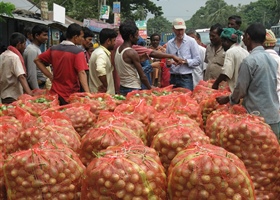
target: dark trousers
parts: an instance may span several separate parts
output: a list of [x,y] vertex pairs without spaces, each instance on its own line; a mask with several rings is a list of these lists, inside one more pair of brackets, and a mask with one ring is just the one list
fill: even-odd
[[17,100],[10,97],[7,98],[3,99],[1,99],[2,104],[10,104],[14,102],[15,101]]

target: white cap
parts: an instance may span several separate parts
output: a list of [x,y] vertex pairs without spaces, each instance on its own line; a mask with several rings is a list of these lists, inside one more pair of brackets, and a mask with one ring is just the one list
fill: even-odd
[[185,21],[181,18],[177,18],[173,21],[172,25],[173,25],[175,29],[186,29]]

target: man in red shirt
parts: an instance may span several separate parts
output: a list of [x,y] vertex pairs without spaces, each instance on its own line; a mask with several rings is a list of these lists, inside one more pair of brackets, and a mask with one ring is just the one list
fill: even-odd
[[[53,93],[58,94],[60,103],[60,105],[68,104],[68,98],[72,93],[79,92],[80,88],[80,82],[86,93],[89,92],[89,89],[87,81],[87,76],[85,72],[88,68],[84,55],[84,53],[82,49],[76,46],[82,43],[84,34],[81,26],[77,24],[73,23],[67,28],[66,35],[66,40],[57,45],[50,48],[45,52],[38,56],[34,61],[39,69],[52,81],[52,86],[50,92]],[[46,69],[44,63],[51,64],[53,69],[53,75]]]

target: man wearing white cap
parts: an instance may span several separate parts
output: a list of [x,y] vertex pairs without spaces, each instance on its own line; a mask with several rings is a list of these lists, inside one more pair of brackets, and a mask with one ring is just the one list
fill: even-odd
[[185,32],[186,28],[184,20],[180,18],[176,18],[172,23],[173,27],[173,31],[176,37],[168,41],[167,46],[166,53],[175,55],[185,60],[185,63],[178,65],[171,60],[167,60],[167,66],[170,67],[170,83],[175,87],[181,87],[193,90],[193,82],[192,73],[194,68],[199,66],[201,62],[199,51],[199,47],[196,41],[191,37],[186,35]]

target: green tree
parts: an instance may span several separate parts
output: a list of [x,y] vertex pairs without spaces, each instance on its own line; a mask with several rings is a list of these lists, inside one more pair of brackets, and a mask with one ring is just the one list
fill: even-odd
[[13,17],[13,13],[12,13],[15,9],[15,5],[11,3],[7,2],[9,3],[0,2],[0,20],[2,21],[4,20],[2,16],[1,18],[1,15],[6,15],[12,17]]
[[[49,10],[54,9],[52,8],[53,2],[66,8],[66,15],[67,15],[73,18],[81,21],[86,18],[92,18],[99,19],[99,9],[102,3],[103,5],[103,0],[67,0],[69,1],[63,0],[48,0]],[[156,6],[156,4],[149,0],[121,0],[121,16],[122,20],[128,19],[137,20],[139,12],[142,8],[143,13],[142,14],[150,12],[156,16],[159,16],[163,14],[161,6]],[[113,14],[111,8],[110,14],[110,18],[106,21],[113,24],[114,19]],[[106,4],[112,8],[113,4],[116,0],[106,0]],[[39,4],[40,0],[33,0],[33,2]],[[141,17],[145,17],[148,15],[142,15]]]
[[269,28],[273,25],[277,24],[279,20],[280,14],[279,5],[280,1],[278,0],[259,0],[256,2],[252,2],[248,5],[243,6],[240,12],[243,16],[243,20],[248,24],[254,23],[255,22],[259,22],[261,23],[268,28]]
[[158,17],[150,18],[147,22],[147,34],[150,35],[154,33],[156,33],[160,34],[164,32],[164,33],[168,32],[166,33],[172,32],[172,23],[165,18],[161,16],[156,16]]
[[237,8],[231,5],[229,5],[223,0],[208,0],[205,4],[205,6],[200,8],[192,17],[191,19],[186,22],[188,28],[194,29],[201,28],[206,28],[216,23],[220,23],[223,26],[227,26],[227,20],[230,15],[237,14]]
[[148,12],[143,6],[139,6],[139,8],[133,13],[135,21],[136,20],[145,20],[147,17]]

